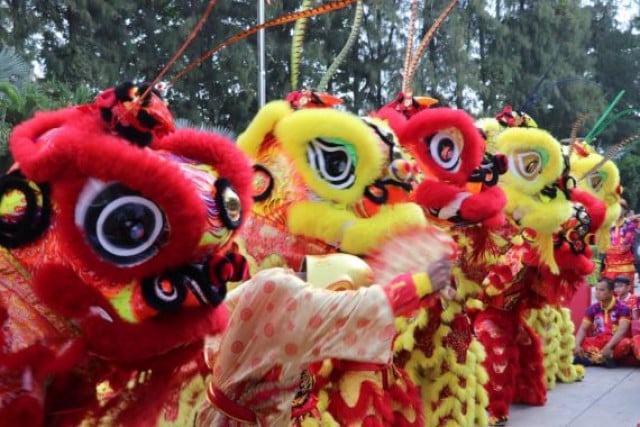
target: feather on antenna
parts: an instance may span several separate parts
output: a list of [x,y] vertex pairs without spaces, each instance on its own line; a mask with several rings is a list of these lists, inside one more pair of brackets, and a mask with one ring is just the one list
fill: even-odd
[[[294,26],[293,35],[291,55],[291,90],[296,90],[298,86],[298,81],[300,69],[300,63],[303,49],[304,35],[308,18],[304,18],[296,21]],[[311,0],[304,0],[301,7],[301,10],[308,10],[311,6]]]
[[190,64],[183,70],[170,80],[170,84],[173,84],[204,61],[217,53],[223,49],[249,36],[254,34],[263,29],[274,27],[295,21],[299,19],[307,18],[319,15],[343,8],[349,6],[357,0],[339,0],[330,3],[324,4],[314,8],[291,13],[276,18],[259,25],[250,28],[229,38],[208,51],[195,61]]
[[603,166],[607,161],[612,159],[616,155],[626,146],[631,143],[640,139],[640,134],[636,134],[626,138],[617,144],[609,148],[605,154],[603,155],[603,159],[595,165],[582,176],[579,181],[583,180],[588,176]]

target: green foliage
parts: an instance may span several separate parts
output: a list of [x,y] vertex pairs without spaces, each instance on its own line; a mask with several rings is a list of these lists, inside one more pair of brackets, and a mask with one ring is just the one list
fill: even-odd
[[52,80],[41,82],[32,82],[28,79],[30,72],[23,59],[10,50],[0,50],[0,57],[0,73],[0,170],[4,171],[11,163],[11,159],[7,150],[7,142],[12,128],[16,125],[32,116],[38,110],[47,110],[89,102],[93,95],[86,85],[81,84],[73,88],[67,85]]
[[[526,109],[541,126],[560,138],[566,137],[579,113],[588,114],[581,133],[585,134],[620,89],[627,91],[616,112],[640,106],[639,16],[623,29],[616,21],[616,0],[583,1],[579,0],[467,0],[458,4],[436,33],[420,61],[412,86],[415,94],[437,97],[441,104],[463,108],[478,116],[494,115],[508,103],[517,108],[526,103]],[[6,141],[7,128],[30,116],[37,109],[87,102],[100,90],[126,80],[152,80],[174,55],[206,8],[207,2],[184,0],[109,1],[93,0],[18,0],[0,3],[0,45],[14,47],[26,65],[36,61],[42,65],[46,79],[28,84],[28,74],[23,88],[0,77],[0,133]],[[347,109],[364,114],[390,101],[400,91],[409,19],[409,2],[405,0],[365,0],[364,19],[354,47],[328,83],[328,91],[345,97]],[[240,134],[257,111],[257,36],[252,36],[222,50],[176,82],[168,96],[174,115],[205,126],[222,126]],[[355,10],[354,6],[308,20],[300,65],[299,87],[315,88],[348,39]],[[257,22],[257,8],[254,0],[230,0],[218,3],[199,34],[169,70],[164,80],[170,79],[210,49]],[[266,29],[267,99],[283,98],[291,89],[290,59],[293,24]],[[629,114],[602,133],[596,141],[602,149],[636,132],[638,117]],[[419,16],[414,45],[420,40],[450,0],[428,0],[419,2]],[[634,164],[640,154],[639,144],[626,149],[619,162],[625,181],[626,193],[632,204],[637,200]],[[266,7],[266,20],[300,9],[303,0],[274,0]],[[6,61],[0,60],[0,75]],[[312,0],[312,7],[324,1]]]
[[0,48],[0,82],[5,82],[15,86],[20,87],[28,81],[30,69],[22,57],[20,57],[12,48]]

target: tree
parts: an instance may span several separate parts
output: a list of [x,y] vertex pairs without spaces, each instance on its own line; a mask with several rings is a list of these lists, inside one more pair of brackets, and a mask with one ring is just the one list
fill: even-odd
[[85,84],[71,88],[66,85],[51,81],[41,83],[29,81],[30,70],[22,58],[9,49],[0,50],[0,102],[0,171],[5,171],[12,162],[7,146],[8,138],[13,127],[23,121],[29,118],[38,110],[48,110],[70,105],[76,105],[88,102],[94,95]]

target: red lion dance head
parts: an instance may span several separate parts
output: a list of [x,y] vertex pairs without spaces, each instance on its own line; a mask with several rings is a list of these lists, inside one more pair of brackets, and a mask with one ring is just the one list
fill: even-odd
[[222,254],[251,209],[252,170],[245,157],[228,138],[213,133],[174,128],[172,115],[157,92],[129,83],[101,92],[96,103],[39,114],[14,129],[9,142],[17,165],[1,180],[0,229],[2,275],[0,305],[6,312],[0,362],[0,412],[3,420],[38,424],[44,417],[69,425],[102,420],[131,425],[161,417],[179,423],[180,396],[187,384],[194,388],[204,365],[200,363],[203,337],[221,332],[227,317],[220,305],[226,293],[225,281],[236,277],[235,259]]

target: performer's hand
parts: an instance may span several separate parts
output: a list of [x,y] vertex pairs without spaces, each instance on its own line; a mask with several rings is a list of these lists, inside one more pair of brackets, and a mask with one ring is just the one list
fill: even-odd
[[442,289],[450,284],[451,276],[451,271],[453,264],[451,260],[446,258],[442,258],[430,264],[427,270],[428,275],[432,286],[433,291],[438,291]]
[[605,358],[613,358],[613,349],[609,346],[605,346],[601,351],[602,356]]
[[440,290],[440,294],[447,300],[452,300],[455,298],[456,294],[456,289],[452,286],[449,284],[444,287],[444,288]]
[[585,357],[585,353],[581,346],[577,345],[576,345],[573,352],[575,356],[584,358]]

